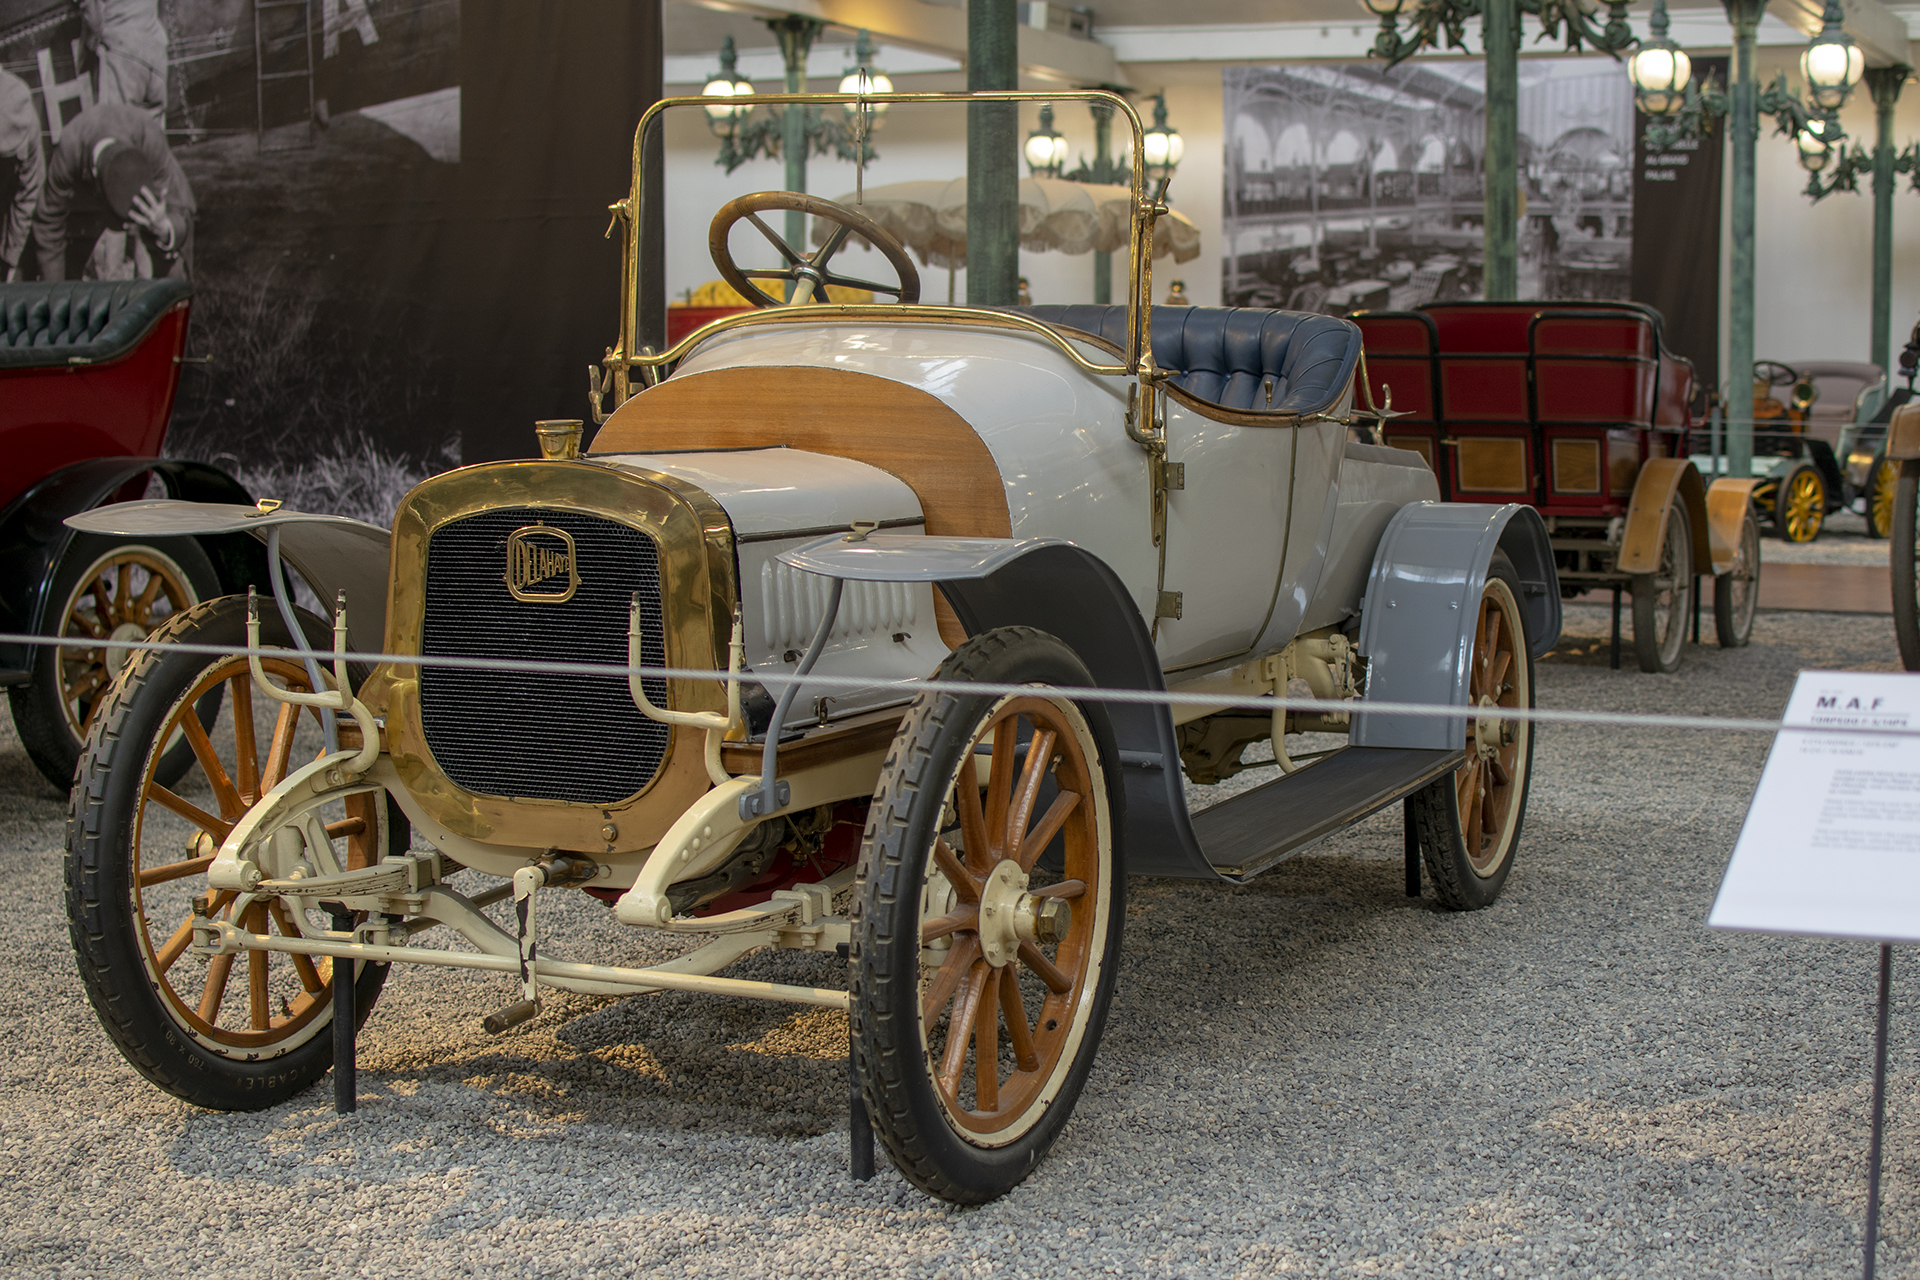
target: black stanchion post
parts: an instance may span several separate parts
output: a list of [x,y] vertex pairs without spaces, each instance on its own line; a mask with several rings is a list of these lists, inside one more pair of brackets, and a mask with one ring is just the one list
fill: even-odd
[[1882,944],[1880,948],[1877,1016],[1875,1036],[1875,1059],[1871,1109],[1868,1194],[1866,1214],[1863,1272],[1864,1280],[1872,1280],[1875,1274],[1878,1219],[1880,1210],[1883,1133],[1892,954],[1891,944]]
[[1621,627],[1621,588],[1616,584],[1612,589],[1612,601],[1610,655],[1610,668],[1617,671],[1620,667]]
[[1410,898],[1420,898],[1422,891],[1422,871],[1420,863],[1420,853],[1413,798],[1409,796],[1403,802],[1403,830],[1405,865],[1405,895]]
[[[355,961],[344,957],[334,957],[332,976],[332,1022],[334,1057],[334,1102],[337,1115],[357,1112],[357,1012],[355,1000]],[[349,914],[334,918],[335,928],[351,933],[354,926],[353,917]]]
[[1702,604],[1700,587],[1701,577],[1697,573],[1693,579],[1692,606],[1691,643],[1700,644],[1701,628],[1701,614]]
[[875,1153],[873,1132],[870,1115],[865,1104],[850,1045],[848,1060],[850,1121],[850,1172],[855,1181],[864,1182],[872,1179],[875,1172]]

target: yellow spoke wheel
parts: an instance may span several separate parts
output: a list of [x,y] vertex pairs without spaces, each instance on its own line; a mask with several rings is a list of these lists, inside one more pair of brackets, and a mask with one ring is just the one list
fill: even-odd
[[1870,476],[1866,498],[1867,527],[1870,535],[1877,538],[1890,538],[1894,526],[1900,462],[1882,457],[1874,465]]
[[1777,533],[1787,541],[1795,543],[1811,542],[1818,535],[1823,525],[1826,508],[1827,488],[1819,473],[1813,466],[1803,463],[1793,469],[1781,484],[1775,497],[1774,525]]

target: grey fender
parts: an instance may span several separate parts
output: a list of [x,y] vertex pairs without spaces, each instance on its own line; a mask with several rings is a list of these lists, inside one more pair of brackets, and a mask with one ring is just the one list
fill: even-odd
[[[970,635],[1005,626],[1028,626],[1051,634],[1075,650],[1101,688],[1164,691],[1165,686],[1151,634],[1118,576],[1099,557],[1080,547],[1056,540],[966,539],[877,534],[855,545],[835,537],[782,554],[781,558],[806,571],[859,580],[931,582],[937,585]],[[1188,819],[1175,732],[1165,704],[1106,703],[1119,754],[1121,811],[1115,814],[1116,852],[1130,874],[1223,880],[1205,859]]]
[[[1468,672],[1477,608],[1494,552],[1505,551],[1518,572],[1529,650],[1538,659],[1559,640],[1562,601],[1545,523],[1531,506],[1423,502],[1403,507],[1389,523],[1378,547],[1363,603],[1358,642],[1368,663],[1365,700],[1463,706],[1467,704]],[[1465,737],[1464,719],[1383,714],[1356,714],[1351,740],[1357,746],[1462,750]]]
[[[222,470],[200,462],[142,457],[102,457],[75,463],[48,474],[0,512],[0,631],[18,634],[44,632],[52,579],[74,534],[64,523],[68,517],[100,506],[144,476],[156,476],[174,498],[227,503],[251,503],[245,488]],[[265,586],[265,560],[251,540],[210,536],[201,542],[227,590],[243,589],[250,580]],[[0,666],[30,670],[43,650],[38,646],[0,645]]]
[[[336,594],[344,591],[348,605],[349,647],[356,652],[380,652],[384,649],[391,534],[388,530],[346,517],[297,512],[283,507],[266,513],[254,507],[228,504],[154,501],[116,504],[71,516],[66,524],[80,531],[117,536],[172,537],[181,536],[241,538],[258,547],[275,528],[280,531],[282,558],[299,573],[329,613]],[[256,585],[264,592],[268,587],[263,573]]]

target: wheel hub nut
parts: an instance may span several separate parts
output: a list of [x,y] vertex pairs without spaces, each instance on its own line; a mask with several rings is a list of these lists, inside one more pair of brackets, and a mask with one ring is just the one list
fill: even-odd
[[1033,918],[1032,931],[1032,940],[1041,944],[1055,944],[1064,940],[1070,929],[1072,912],[1070,902],[1056,898],[1034,898],[1029,896],[1027,902]]

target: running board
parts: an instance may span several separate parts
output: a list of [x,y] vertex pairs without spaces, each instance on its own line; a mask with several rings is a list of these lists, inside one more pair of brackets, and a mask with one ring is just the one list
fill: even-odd
[[1454,770],[1463,758],[1460,750],[1348,747],[1312,765],[1224,801],[1192,816],[1192,829],[1208,861],[1223,876],[1243,881]]

